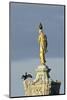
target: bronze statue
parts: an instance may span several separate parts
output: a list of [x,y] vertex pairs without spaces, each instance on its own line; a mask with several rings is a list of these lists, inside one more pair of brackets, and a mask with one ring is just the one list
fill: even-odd
[[59,93],[61,82],[55,81],[53,81],[50,77],[49,73],[51,69],[50,70],[46,64],[45,65],[46,62],[45,55],[47,51],[47,39],[46,35],[43,31],[43,27],[41,23],[40,22],[39,29],[39,34],[38,38],[40,50],[40,64],[36,70],[36,76],[34,80],[29,79],[27,78],[32,78],[32,75],[31,74],[27,74],[27,71],[24,76],[23,74],[21,78],[25,80],[23,82],[24,86],[25,94],[27,96],[31,96],[46,95],[55,95],[59,94]]
[[39,34],[38,38],[40,49],[40,62],[41,64],[45,64],[46,60],[45,59],[45,54],[47,51],[47,38],[45,33],[44,35],[43,28],[43,27],[41,23],[40,22],[39,29]]

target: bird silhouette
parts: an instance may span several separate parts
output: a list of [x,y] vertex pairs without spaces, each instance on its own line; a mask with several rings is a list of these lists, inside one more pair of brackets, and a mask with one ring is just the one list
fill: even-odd
[[28,78],[32,78],[32,75],[31,74],[27,74],[27,73],[26,71],[24,76],[23,74],[21,78],[22,79],[26,80]]
[[42,23],[40,21],[39,28],[39,29],[43,29]]

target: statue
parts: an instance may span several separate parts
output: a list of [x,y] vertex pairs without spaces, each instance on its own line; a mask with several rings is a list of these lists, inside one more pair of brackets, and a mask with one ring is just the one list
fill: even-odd
[[27,74],[27,71],[24,76],[23,74],[21,78],[22,79],[24,79],[23,83],[24,85],[25,96],[35,96],[42,95],[40,96],[45,95],[55,95],[59,94],[59,93],[61,82],[55,81],[53,81],[50,77],[49,73],[51,69],[45,64],[46,62],[45,55],[47,51],[47,38],[43,31],[43,27],[41,23],[40,22],[39,29],[39,34],[38,38],[40,50],[40,65],[38,65],[38,68],[36,70],[36,75],[35,79],[32,80],[31,77],[32,79],[32,75],[31,74]]
[[45,54],[47,51],[47,38],[43,31],[43,27],[41,23],[40,22],[39,29],[39,34],[38,38],[40,49],[40,63],[44,65],[46,61],[45,58]]

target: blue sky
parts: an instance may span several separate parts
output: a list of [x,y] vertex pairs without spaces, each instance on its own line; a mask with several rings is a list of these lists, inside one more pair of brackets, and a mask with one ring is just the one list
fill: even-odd
[[12,60],[20,60],[26,58],[24,59],[29,58],[38,58],[39,56],[39,47],[37,39],[38,39],[38,26],[41,21],[44,27],[44,32],[46,33],[48,41],[48,52],[46,56],[49,57],[64,57],[64,6],[60,6],[44,5],[39,5],[31,4],[33,5],[28,4],[12,3],[11,4],[11,14],[10,18],[11,22],[11,33],[10,31],[11,37],[11,54]]

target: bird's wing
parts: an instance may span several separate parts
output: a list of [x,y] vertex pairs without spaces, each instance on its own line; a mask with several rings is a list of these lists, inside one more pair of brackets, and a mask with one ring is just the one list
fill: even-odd
[[26,76],[32,78],[32,76],[33,75],[29,74]]
[[23,79],[25,76],[23,74],[21,78]]

